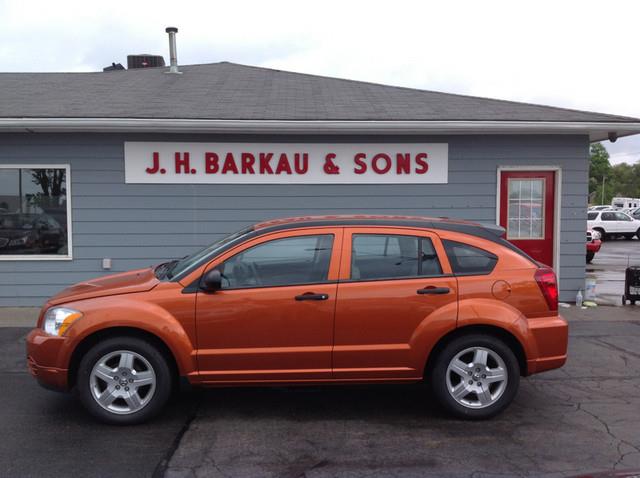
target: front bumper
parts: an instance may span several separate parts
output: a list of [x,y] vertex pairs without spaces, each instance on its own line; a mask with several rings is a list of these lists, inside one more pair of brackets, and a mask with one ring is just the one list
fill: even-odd
[[568,335],[568,323],[562,316],[558,315],[550,317],[529,319],[529,328],[534,340],[534,347],[537,352],[535,357],[530,357],[527,361],[527,369],[528,375],[562,367],[567,361]]
[[68,390],[68,369],[62,366],[61,353],[66,345],[67,338],[48,335],[41,329],[35,328],[28,335],[26,341],[26,346],[27,360],[29,371],[37,380],[39,384],[46,388],[62,391]]

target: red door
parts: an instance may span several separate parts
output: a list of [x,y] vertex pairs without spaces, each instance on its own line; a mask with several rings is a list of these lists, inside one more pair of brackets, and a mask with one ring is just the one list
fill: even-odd
[[554,225],[555,203],[555,171],[503,171],[500,177],[500,225],[506,229],[506,239],[527,253],[533,258],[546,265],[554,267]]

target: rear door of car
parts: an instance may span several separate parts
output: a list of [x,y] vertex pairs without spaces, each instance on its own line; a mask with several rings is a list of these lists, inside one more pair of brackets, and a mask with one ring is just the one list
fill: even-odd
[[343,244],[336,307],[333,358],[333,379],[352,379],[415,378],[421,376],[427,351],[439,335],[455,328],[457,316],[457,282],[450,269],[442,244],[435,233],[417,229],[378,227],[355,227],[344,229]]

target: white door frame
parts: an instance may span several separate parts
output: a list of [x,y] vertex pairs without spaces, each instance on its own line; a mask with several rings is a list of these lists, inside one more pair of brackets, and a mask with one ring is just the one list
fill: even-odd
[[541,171],[548,172],[550,171],[555,172],[554,211],[554,225],[553,232],[554,236],[553,245],[553,266],[559,281],[560,273],[560,235],[562,194],[562,168],[558,166],[547,165],[537,166],[530,165],[524,166],[499,165],[497,169],[497,188],[496,211],[496,224],[500,225],[501,184],[501,176],[502,172],[516,171],[523,172],[536,172]]

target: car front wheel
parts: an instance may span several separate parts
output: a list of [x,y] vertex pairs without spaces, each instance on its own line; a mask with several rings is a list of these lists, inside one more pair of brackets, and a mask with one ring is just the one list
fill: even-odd
[[519,387],[520,369],[518,361],[510,348],[501,340],[490,335],[474,334],[456,338],[444,347],[437,357],[430,379],[433,392],[445,409],[459,417],[469,419],[484,419],[492,417],[501,412],[511,403]]
[[164,355],[152,344],[142,339],[131,337],[115,337],[101,342],[89,350],[81,360],[78,371],[77,392],[81,401],[90,413],[103,422],[126,425],[144,422],[154,416],[163,408],[170,396],[172,388],[172,377],[171,370]]

